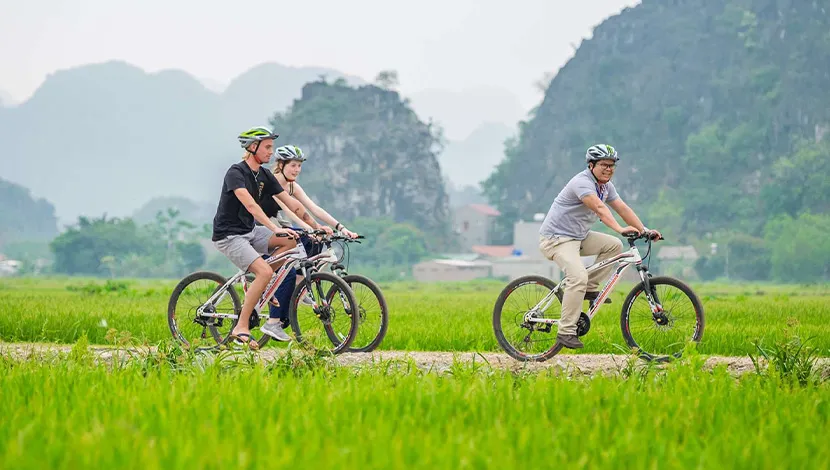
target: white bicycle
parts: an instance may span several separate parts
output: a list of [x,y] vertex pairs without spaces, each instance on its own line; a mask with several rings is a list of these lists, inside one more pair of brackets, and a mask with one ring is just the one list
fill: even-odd
[[[589,302],[588,313],[581,312],[577,325],[577,336],[585,336],[590,329],[592,320],[612,291],[626,269],[632,265],[636,267],[641,280],[630,292],[623,303],[620,320],[621,331],[628,347],[637,350],[642,358],[648,360],[665,361],[672,357],[679,357],[687,341],[700,342],[704,328],[704,312],[701,302],[691,288],[680,280],[670,277],[651,277],[635,244],[638,239],[647,239],[648,249],[645,258],[651,253],[652,234],[624,233],[630,247],[628,251],[586,268],[590,273],[614,263],[619,265],[595,298],[586,298]],[[499,295],[493,311],[493,327],[498,344],[512,357],[521,361],[545,361],[560,352],[563,347],[556,339],[559,320],[564,287],[545,277],[533,275],[519,278],[508,284]]]
[[[322,261],[337,262],[336,257],[330,260],[324,258],[333,256],[329,249],[316,256],[308,257],[301,245],[276,255],[272,254],[265,260],[270,264],[286,261],[274,273],[254,308],[249,321],[252,332],[261,324],[262,311],[293,267],[303,276],[303,281],[296,286],[290,300],[288,315],[291,328],[297,342],[316,350],[338,354],[347,350],[357,335],[359,317],[351,312],[359,306],[353,292],[346,281],[336,275],[318,270],[317,264]],[[186,346],[201,349],[214,349],[229,342],[241,310],[240,294],[244,295],[249,280],[245,271],[240,270],[228,280],[216,272],[201,271],[190,274],[180,281],[173,291],[168,306],[168,323],[172,335]],[[261,348],[271,337],[261,333],[256,341]],[[307,233],[311,235],[320,235],[322,231]],[[308,297],[311,302],[302,302]]]

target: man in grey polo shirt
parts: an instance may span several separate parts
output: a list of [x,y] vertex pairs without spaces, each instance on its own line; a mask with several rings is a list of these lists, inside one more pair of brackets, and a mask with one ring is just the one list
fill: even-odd
[[[630,207],[625,204],[610,181],[619,159],[617,151],[609,145],[594,145],[587,150],[586,157],[588,168],[572,178],[554,200],[540,229],[540,249],[545,256],[556,263],[565,272],[561,317],[558,328],[557,341],[567,348],[578,349],[584,346],[576,334],[576,326],[587,291],[594,298],[601,282],[615,266],[610,265],[589,275],[580,257],[595,255],[597,263],[621,253],[623,248],[621,240],[616,237],[589,230],[598,219],[618,233],[633,232],[643,233],[648,230]],[[629,226],[621,227],[607,206],[613,208]],[[652,237],[659,239],[661,234],[652,230]]]

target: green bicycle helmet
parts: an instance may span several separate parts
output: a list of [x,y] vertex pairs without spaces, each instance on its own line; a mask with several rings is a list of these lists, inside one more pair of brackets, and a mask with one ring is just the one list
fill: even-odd
[[258,126],[247,130],[239,134],[238,139],[241,145],[241,147],[247,149],[251,144],[260,142],[266,139],[275,139],[280,136],[266,127],[262,126]]

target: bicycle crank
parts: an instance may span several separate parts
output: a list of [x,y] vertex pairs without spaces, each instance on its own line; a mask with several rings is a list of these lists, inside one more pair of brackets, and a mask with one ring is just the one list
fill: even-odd
[[581,311],[579,318],[577,322],[577,336],[581,337],[587,334],[590,329],[591,325],[591,321],[587,314]]

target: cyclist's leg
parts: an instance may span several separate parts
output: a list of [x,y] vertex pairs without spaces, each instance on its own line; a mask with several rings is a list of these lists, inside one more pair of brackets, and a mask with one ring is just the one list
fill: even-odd
[[[297,242],[291,238],[285,237],[278,237],[270,232],[267,228],[258,226],[257,229],[261,228],[268,231],[267,247],[263,249],[263,253],[269,253],[276,248],[275,254],[280,254],[297,246]],[[285,260],[281,260],[272,265],[274,271],[276,271],[281,265],[285,263]]]
[[[598,232],[590,231],[587,237],[582,243],[581,255],[586,256],[597,255],[595,262],[598,263],[622,253],[623,249],[622,241],[616,237]],[[615,268],[613,263],[606,267],[591,273],[588,280],[587,289],[588,292],[594,292],[598,291],[600,282],[604,281]]]
[[[272,251],[276,249],[275,254],[282,253],[296,246],[296,241],[287,237],[276,237],[268,228],[257,225],[252,233],[253,237],[252,246],[261,254],[263,259],[267,259]],[[287,260],[281,260],[270,265],[273,272],[277,271]],[[280,298],[275,294],[273,298],[279,303],[281,302]]]
[[274,297],[278,300],[279,306],[270,305],[269,310],[269,322],[280,321],[283,328],[288,328],[288,310],[290,299],[295,287],[296,270],[292,268],[287,274],[283,281],[277,289]]
[[[243,235],[234,235],[218,241],[214,244],[218,250],[224,254],[232,263],[240,269],[253,273],[256,277],[247,290],[238,322],[232,332],[233,335],[250,334],[249,321],[254,306],[263,292],[273,272],[268,264],[260,257],[261,253],[256,249],[255,245],[263,246],[254,232]],[[253,347],[257,344],[251,340]]]
[[250,333],[249,320],[254,307],[262,295],[274,272],[268,264],[258,255],[256,259],[249,265],[248,271],[254,274],[255,278],[248,287],[245,296],[238,323],[234,328],[231,334],[238,335],[241,333]]
[[558,329],[558,335],[576,335],[576,327],[584,298],[588,281],[588,275],[580,256],[580,241],[569,237],[559,237],[555,238],[541,238],[540,249],[545,256],[556,263],[564,272],[565,276],[562,281],[564,285],[564,295],[562,301],[562,311]]

